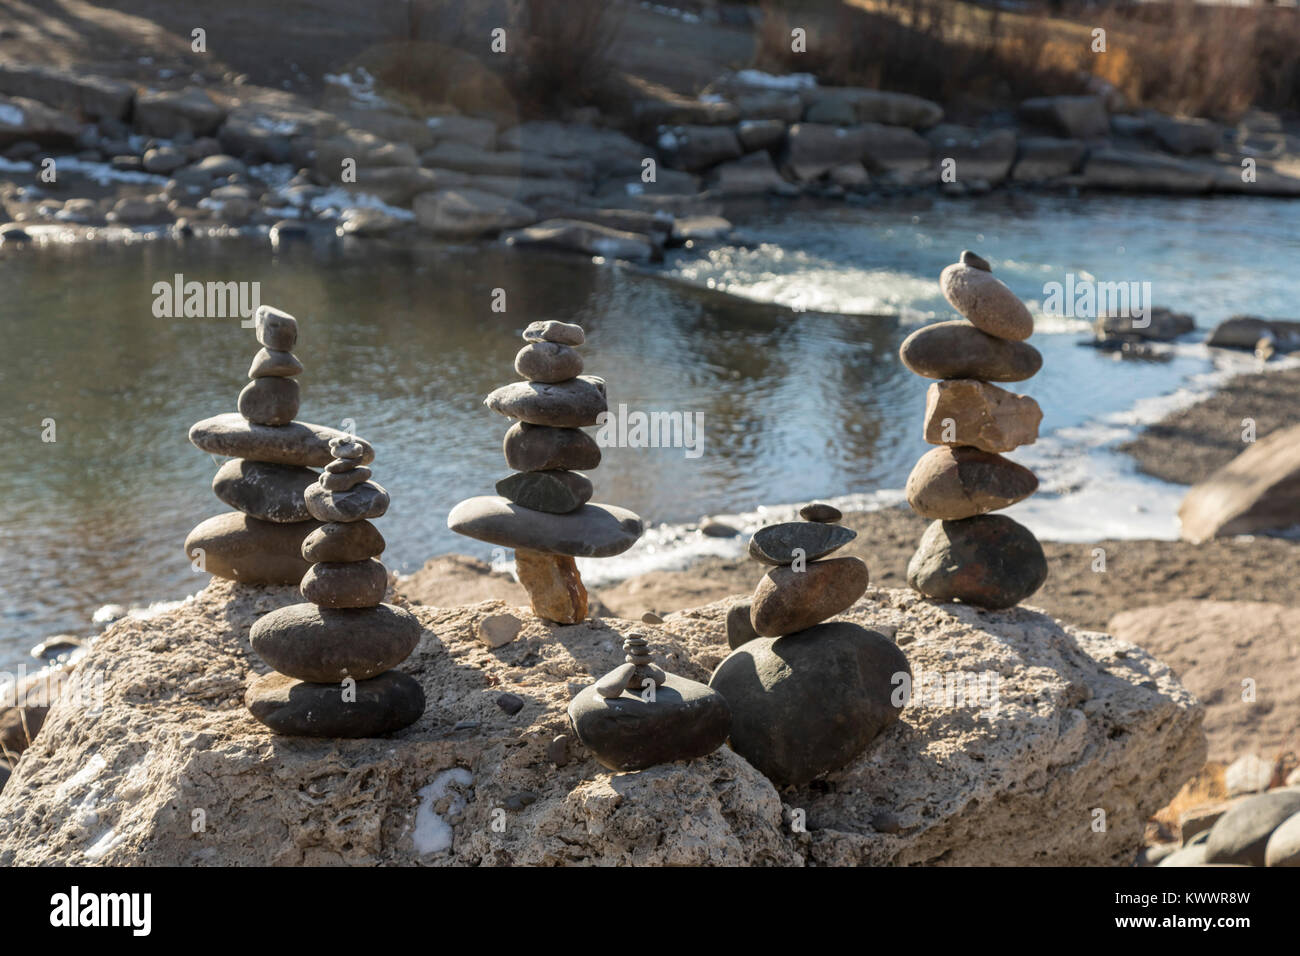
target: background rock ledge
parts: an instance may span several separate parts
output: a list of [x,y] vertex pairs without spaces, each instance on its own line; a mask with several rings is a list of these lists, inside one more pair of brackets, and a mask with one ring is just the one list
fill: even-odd
[[[634,627],[649,633],[663,667],[701,681],[725,655],[725,601],[671,615],[660,628],[611,619],[552,629],[497,601],[451,609],[411,607],[428,629],[404,669],[423,682],[430,704],[422,720],[390,740],[328,741],[272,738],[243,710],[243,687],[264,668],[246,644],[255,617],[296,599],[292,588],[255,588],[216,580],[175,610],[112,625],[77,668],[75,684],[93,692],[61,697],[0,798],[0,864],[717,864],[721,865],[966,864],[1128,864],[1141,844],[1144,823],[1204,761],[1203,709],[1162,664],[1132,644],[1062,625],[1029,608],[993,613],[920,601],[911,591],[872,589],[845,617],[897,636],[917,673],[982,672],[999,675],[998,708],[913,706],[854,763],[803,788],[781,792],[727,747],[702,760],[620,775],[602,770],[573,737],[563,712],[573,693],[621,660],[621,635]],[[524,622],[517,639],[492,651],[476,639],[480,619],[512,612]],[[521,697],[523,707],[511,717],[496,702],[504,692]],[[549,748],[560,733],[570,736],[568,761]],[[1106,832],[1094,832],[1095,807],[1106,810]],[[95,712],[93,688],[102,680],[102,707]],[[808,832],[791,832],[802,816]]]

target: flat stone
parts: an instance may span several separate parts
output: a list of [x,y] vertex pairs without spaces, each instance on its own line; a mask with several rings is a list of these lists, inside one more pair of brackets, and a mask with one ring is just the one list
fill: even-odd
[[751,603],[747,600],[735,605],[728,613],[726,619],[726,629],[728,645],[733,650],[754,639],[759,637],[753,626],[751,617],[752,609]]
[[1211,863],[1263,866],[1267,863],[1267,847],[1271,836],[1286,820],[1300,812],[1300,789],[1285,788],[1271,791],[1249,797],[1232,807],[1211,829],[1206,845],[1206,862]]
[[582,376],[563,383],[551,384],[528,382],[511,383],[490,393],[484,401],[485,405],[500,414],[532,424],[566,428],[576,428],[596,425],[598,416],[607,410],[604,380],[591,376]]
[[348,522],[380,517],[387,511],[390,501],[389,495],[383,487],[372,481],[366,481],[347,491],[339,492],[330,491],[315,483],[307,489],[304,496],[308,509],[316,520],[334,522]]
[[557,555],[518,547],[515,552],[515,566],[519,581],[529,595],[533,613],[544,620],[567,625],[577,624],[586,618],[588,611],[588,596],[573,558],[565,555]]
[[940,277],[940,288],[948,302],[974,325],[986,333],[1008,340],[1021,341],[1029,338],[1033,332],[1033,317],[1021,300],[1002,282],[985,269],[954,263],[943,270]]
[[[265,426],[249,422],[237,413],[227,413],[200,421],[191,427],[188,438],[199,449],[216,455],[282,464],[316,467],[326,466],[333,458],[328,446],[330,439],[343,434],[330,427],[295,421],[283,426]],[[363,464],[373,460],[373,452],[369,458],[362,460]]]
[[504,547],[529,549],[554,554],[588,557],[608,557],[622,553],[632,546],[644,532],[643,522],[635,513],[616,506],[589,502],[574,512],[562,515],[553,515],[524,508],[503,498],[494,496],[479,496],[462,501],[453,508],[448,517],[448,528],[454,532]]
[[787,522],[766,526],[757,530],[751,538],[749,545],[749,556],[765,564],[775,566],[784,566],[793,564],[797,556],[794,551],[801,550],[804,561],[811,562],[824,557],[858,537],[856,532],[844,526],[815,522]]
[[1254,753],[1247,753],[1233,761],[1224,771],[1224,781],[1229,797],[1233,797],[1267,791],[1274,775],[1274,761],[1264,760]]
[[277,673],[267,674],[252,682],[245,695],[245,703],[252,715],[276,733],[291,736],[357,738],[381,736],[401,729],[417,721],[424,712],[425,700],[422,688],[416,680],[398,671],[390,671],[370,679],[356,682],[351,691],[355,696],[345,703],[343,686],[336,684],[305,683]]
[[517,353],[514,365],[515,371],[529,381],[547,384],[559,383],[575,378],[582,373],[584,365],[581,354],[570,346],[549,342],[529,343]]
[[282,524],[263,521],[238,512],[228,512],[205,520],[191,531],[184,542],[185,556],[192,563],[197,560],[196,549],[202,550],[203,570],[207,573],[246,584],[265,585],[297,584],[309,568],[300,554],[304,539],[320,525],[311,521]]
[[241,459],[233,459],[224,463],[214,476],[212,487],[214,494],[224,503],[255,518],[276,523],[298,522],[312,520],[304,500],[305,490],[318,479],[318,473],[307,468]]
[[298,375],[304,370],[300,361],[289,351],[270,350],[262,347],[255,355],[250,366],[248,374],[248,379],[254,379],[266,377],[290,377]]
[[974,379],[956,379],[934,382],[928,389],[924,425],[924,439],[931,444],[972,446],[987,452],[1002,453],[1036,441],[1043,413],[1035,400]]
[[730,709],[722,696],[705,685],[668,673],[663,684],[656,688],[652,702],[630,692],[611,698],[602,697],[593,685],[581,691],[569,705],[568,714],[575,733],[603,766],[618,772],[641,770],[660,764],[703,757],[720,747],[726,739],[731,721]]
[[498,494],[523,507],[554,514],[566,514],[576,510],[591,499],[594,490],[590,479],[580,473],[569,471],[533,471],[515,473],[497,482],[496,487]]
[[344,471],[326,472],[320,476],[319,483],[324,489],[334,492],[347,491],[368,480],[372,475],[372,470],[364,466],[357,466]]
[[301,603],[279,608],[258,619],[250,630],[249,640],[253,650],[275,671],[295,679],[330,684],[351,677],[360,682],[385,672],[407,658],[414,650],[423,632],[418,619],[403,609],[387,604],[363,608],[336,609]]
[[758,636],[776,637],[804,630],[822,622],[849,608],[865,593],[869,580],[868,566],[860,558],[849,556],[810,562],[802,572],[786,567],[774,567],[760,580],[752,599],[751,623]]
[[823,523],[833,523],[842,520],[842,511],[829,504],[821,502],[814,502],[802,507],[799,512],[800,517],[807,521]]
[[1269,867],[1300,867],[1300,811],[1291,816],[1273,831],[1266,845],[1265,856],[1265,865]]
[[607,699],[617,698],[630,689],[638,669],[637,664],[630,662],[626,662],[612,670],[599,679],[592,685],[599,695]]
[[298,329],[297,319],[287,313],[266,305],[261,305],[254,315],[254,324],[257,341],[266,349],[281,351],[291,351],[297,343]]
[[907,580],[912,588],[929,597],[944,601],[956,600],[990,609],[1009,608],[1026,599],[1039,589],[1047,578],[1048,568],[1041,545],[1028,529],[1004,515],[983,515],[956,521],[936,521],[929,525],[908,565]]
[[377,559],[369,558],[361,561],[343,562],[322,562],[314,564],[303,577],[300,587],[303,597],[320,607],[337,608],[367,608],[379,605],[387,592],[388,576],[386,567]]
[[372,446],[363,439],[351,434],[347,434],[331,440],[329,446],[331,452],[341,465],[348,463],[355,465],[365,464],[373,461],[374,454]]
[[507,432],[503,441],[503,451],[508,466],[517,471],[588,470],[596,468],[601,460],[601,448],[590,435],[576,428],[554,428],[517,421]]
[[272,377],[254,378],[240,392],[237,406],[241,415],[251,423],[269,426],[289,425],[297,414],[300,401],[300,387],[293,378]]
[[904,365],[915,374],[931,379],[977,379],[985,381],[1012,382],[1025,380],[1036,374],[1042,367],[1042,355],[1035,347],[1023,342],[1013,342],[987,334],[964,320],[953,320],[923,327],[910,334],[901,345],[899,354]]
[[1205,843],[1201,842],[1186,846],[1165,857],[1156,864],[1159,867],[1176,867],[1201,866],[1206,863],[1206,855],[1207,849]]
[[521,630],[523,623],[520,619],[510,614],[496,614],[486,616],[479,622],[477,632],[478,639],[489,648],[494,649],[505,645],[515,640]]
[[899,719],[900,710],[891,700],[896,685],[895,675],[912,673],[906,657],[892,641],[876,632],[848,622],[829,622],[785,637],[758,637],[732,652],[715,670],[709,684],[726,698],[733,714],[729,745],[779,787],[803,784],[822,774],[843,767],[861,753],[885,729]]
[[1032,471],[999,455],[964,446],[943,446],[933,449],[918,460],[906,483],[907,502],[915,512],[925,518],[950,520],[967,518],[1005,508],[1032,495],[1037,490],[1038,480]]
[[331,522],[321,525],[303,540],[302,555],[305,560],[314,563],[322,562],[329,563],[362,561],[380,555],[387,545],[381,533],[371,522],[364,520],[346,523]]

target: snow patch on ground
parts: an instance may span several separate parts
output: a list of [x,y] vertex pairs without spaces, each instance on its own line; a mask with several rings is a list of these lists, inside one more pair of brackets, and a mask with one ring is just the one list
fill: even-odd
[[[444,798],[453,784],[463,787],[471,786],[473,779],[472,774],[466,769],[457,767],[441,772],[432,783],[417,791],[421,801],[416,813],[413,840],[418,853],[422,856],[449,850],[453,843],[454,832],[451,825],[435,812],[434,808],[438,802]],[[451,804],[446,812],[449,817],[462,811],[466,804],[466,798],[458,793],[453,796]]]

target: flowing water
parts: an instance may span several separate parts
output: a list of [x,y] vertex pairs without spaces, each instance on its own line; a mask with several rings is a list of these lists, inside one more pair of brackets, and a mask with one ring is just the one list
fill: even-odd
[[[854,505],[895,500],[913,462],[928,449],[919,436],[926,385],[897,362],[897,345],[916,324],[952,314],[937,292],[937,274],[963,246],[978,249],[1026,302],[1041,303],[1045,282],[1076,276],[1151,282],[1156,303],[1192,312],[1204,328],[1233,313],[1293,315],[1293,265],[1300,253],[1294,206],[1271,200],[1029,199],[1002,196],[978,201],[896,201],[865,207],[759,209],[738,220],[749,243],[676,255],[655,275],[564,256],[475,247],[305,246],[275,254],[263,239],[86,245],[0,253],[0,322],[6,347],[0,374],[0,434],[8,453],[0,505],[0,668],[15,664],[37,639],[62,631],[88,633],[90,613],[107,601],[135,605],[183,597],[207,580],[192,571],[180,545],[191,526],[225,508],[209,491],[218,462],[187,443],[187,427],[200,418],[232,410],[257,344],[238,318],[158,318],[154,284],[173,280],[259,282],[260,299],[299,316],[304,420],[339,426],[347,418],[378,450],[375,474],[394,499],[381,527],[389,543],[384,562],[408,573],[432,555],[456,551],[489,557],[491,549],[447,532],[445,514],[461,497],[488,492],[506,472],[499,445],[508,422],[482,407],[482,396],[512,379],[522,326],[542,318],[580,322],[587,330],[586,371],[607,378],[612,407],[703,414],[704,442],[698,458],[679,448],[610,448],[594,473],[598,499],[635,509],[655,528],[629,555],[583,568],[593,581],[736,545],[703,538],[683,527],[702,515],[726,513],[745,526],[764,507],[834,496]],[[1014,456],[1041,471],[1044,493],[1011,511],[1045,537],[1087,540],[1114,534],[1170,536],[1178,488],[1142,478],[1107,448],[1169,396],[1207,385],[1216,368],[1251,367],[1248,359],[1212,358],[1200,345],[1178,345],[1168,362],[1123,362],[1078,345],[1085,322],[1052,317],[1041,322],[1033,343],[1045,354],[1044,371],[1016,389],[1033,395],[1044,409],[1044,439]],[[505,290],[506,312],[492,310],[498,289]]]

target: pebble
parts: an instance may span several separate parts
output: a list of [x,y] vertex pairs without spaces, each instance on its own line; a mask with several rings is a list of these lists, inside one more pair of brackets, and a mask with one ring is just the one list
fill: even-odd
[[934,379],[974,379],[999,382],[1016,382],[1031,378],[1042,368],[1043,359],[1039,350],[1025,342],[1015,342],[990,335],[964,320],[952,320],[923,327],[910,334],[903,342],[899,351],[900,359],[909,370],[922,377]]
[[410,655],[419,643],[423,629],[418,619],[403,609],[387,604],[362,608],[327,608],[308,603],[300,603],[279,608],[260,618],[252,626],[249,637],[252,648],[272,669],[293,678],[318,683],[335,683],[349,676],[360,682],[387,671]]
[[869,580],[868,566],[861,559],[849,556],[810,562],[802,572],[788,567],[774,567],[760,580],[752,599],[751,623],[758,636],[776,637],[807,629],[848,609],[865,593]]
[[916,513],[928,519],[962,519],[1002,509],[1028,497],[1037,490],[1038,480],[1030,470],[997,454],[965,446],[939,446],[920,458],[908,478],[905,492],[909,504]]
[[726,698],[732,713],[730,746],[779,787],[800,785],[850,762],[890,725],[899,719],[900,709],[891,702],[896,675],[911,672],[904,654],[885,636],[848,622],[830,622],[784,637],[758,637],[732,652],[715,670],[709,684]]
[[549,342],[529,343],[517,353],[514,366],[517,373],[531,382],[550,383],[559,383],[575,378],[582,373],[584,365],[581,354],[570,346]]
[[[227,413],[197,422],[190,430],[189,439],[199,449],[220,456],[251,459],[264,462],[315,467],[327,466],[333,458],[327,446],[331,438],[341,435],[337,430],[325,426],[296,422],[282,426],[265,426],[249,422],[237,413]],[[373,453],[359,463],[365,464],[373,460]]]
[[856,531],[840,525],[812,522],[788,522],[766,526],[757,530],[751,538],[749,545],[749,555],[762,563],[774,566],[792,565],[796,558],[795,551],[801,548],[804,560],[811,562],[823,557],[844,546],[857,537]]
[[588,503],[570,514],[554,515],[523,508],[498,496],[480,496],[467,499],[456,505],[448,516],[448,528],[454,532],[504,547],[529,549],[555,554],[589,557],[610,557],[624,552],[638,540],[644,529],[641,519],[631,511],[611,505]]
[[391,499],[383,487],[372,481],[366,481],[347,491],[341,492],[329,491],[317,483],[307,488],[304,497],[308,509],[312,516],[323,522],[347,522],[377,518],[386,513]]
[[589,470],[597,467],[601,460],[601,448],[588,433],[572,428],[556,428],[517,422],[506,433],[503,443],[504,456],[509,467],[517,471]]
[[142,159],[143,169],[148,172],[163,175],[167,175],[185,165],[187,161],[185,156],[181,151],[171,147],[157,147],[146,150]]
[[381,554],[387,546],[383,536],[371,522],[363,520],[349,523],[330,522],[321,525],[304,539],[301,550],[303,558],[312,563],[337,563],[361,561]]
[[726,629],[728,645],[733,650],[754,639],[759,637],[753,626],[752,619],[752,603],[747,600],[733,606],[728,613],[726,620]]
[[585,333],[581,326],[552,320],[535,322],[528,325],[523,333],[523,338],[529,342],[548,342],[571,346],[582,346],[585,341]]
[[594,683],[593,687],[600,696],[610,699],[619,697],[627,691],[638,669],[637,664],[630,662],[625,662],[604,675]]
[[942,601],[958,600],[989,609],[1009,608],[1026,599],[1039,589],[1047,578],[1048,568],[1041,545],[1028,529],[1004,515],[983,515],[956,521],[934,521],[925,531],[907,569],[908,584],[923,595]]
[[320,476],[319,483],[326,490],[336,492],[347,491],[367,480],[372,476],[372,470],[365,466],[357,466],[345,471],[337,472],[326,472]]
[[645,611],[641,617],[641,622],[646,624],[658,626],[665,623],[664,618],[659,614],[653,611]]
[[940,277],[940,288],[948,302],[974,325],[989,334],[1012,341],[1021,341],[1029,338],[1034,331],[1033,317],[1020,299],[1002,282],[985,269],[954,263],[943,270]]
[[986,272],[992,272],[991,266],[987,260],[970,250],[963,250],[959,258],[961,264],[972,268],[979,269]]
[[493,649],[506,645],[516,639],[522,627],[522,621],[513,615],[507,614],[496,614],[486,616],[477,624],[477,638],[489,648]]
[[1300,812],[1300,790],[1282,789],[1255,795],[1242,800],[1229,809],[1210,830],[1206,845],[1206,862],[1264,866],[1267,861],[1267,848],[1271,835],[1289,818]]
[[702,535],[713,538],[732,538],[741,534],[740,530],[726,523],[705,517],[701,518],[699,530]]
[[255,518],[276,523],[290,523],[312,520],[305,503],[304,493],[319,477],[318,473],[308,468],[242,459],[231,459],[223,464],[214,477],[212,487],[214,494],[224,503]]
[[496,705],[508,715],[512,716],[520,712],[525,705],[525,701],[518,695],[511,693],[501,693],[496,700]]
[[1274,763],[1262,759],[1253,753],[1246,753],[1234,760],[1224,771],[1224,782],[1229,797],[1260,792],[1267,790],[1274,774]]
[[291,351],[297,343],[298,327],[296,319],[287,313],[266,305],[261,305],[254,315],[254,323],[257,341],[265,348],[278,351]]
[[569,739],[567,735],[561,734],[552,739],[546,749],[546,759],[557,767],[565,767],[569,762]]
[[397,671],[388,671],[376,677],[355,682],[355,700],[344,701],[341,684],[303,683],[276,672],[256,679],[245,694],[245,702],[252,715],[276,733],[293,736],[356,738],[379,736],[396,731],[417,721],[424,712],[425,698],[420,684],[408,675]]
[[827,503],[815,502],[803,506],[799,512],[800,517],[807,521],[821,523],[832,523],[841,521],[843,517],[841,510]]
[[573,558],[517,546],[515,550],[515,570],[520,583],[528,593],[533,613],[543,620],[565,625],[577,624],[586,618],[588,611],[588,596]]
[[301,555],[304,539],[320,526],[316,521],[308,521],[283,524],[263,521],[238,512],[227,512],[205,520],[191,531],[184,542],[185,558],[193,563],[195,549],[202,549],[206,572],[224,578],[252,585],[297,585],[310,566]]
[[350,435],[333,438],[329,444],[330,451],[341,464],[346,463],[354,465],[365,464],[373,460],[374,454],[372,446],[363,439]]
[[1296,812],[1275,829],[1267,841],[1265,852],[1265,865],[1269,867],[1300,867],[1300,812]]
[[533,471],[515,473],[497,482],[496,489],[498,494],[523,507],[554,514],[566,514],[576,510],[590,500],[594,489],[591,481],[585,475],[570,471]]
[[1042,412],[1036,401],[1030,397],[1015,394],[984,382],[968,379],[937,381],[928,388],[924,425],[924,439],[931,444],[964,445],[995,453],[1007,452],[1036,441]]
[[346,562],[321,562],[312,565],[301,581],[300,589],[304,598],[320,607],[339,608],[367,608],[377,606],[382,602],[388,588],[388,575],[384,564],[372,557],[362,561]]
[[251,423],[269,426],[286,425],[293,421],[299,410],[300,389],[297,381],[291,378],[277,377],[253,378],[239,394],[237,406],[240,414]]
[[248,379],[254,379],[268,377],[291,377],[301,374],[304,369],[300,361],[289,351],[274,351],[262,347],[255,355],[249,368]]
[[500,387],[489,394],[484,401],[485,406],[500,414],[532,424],[563,428],[576,428],[596,425],[599,414],[607,411],[604,381],[593,376],[584,376],[556,384],[529,382],[517,382]]

